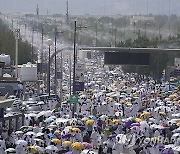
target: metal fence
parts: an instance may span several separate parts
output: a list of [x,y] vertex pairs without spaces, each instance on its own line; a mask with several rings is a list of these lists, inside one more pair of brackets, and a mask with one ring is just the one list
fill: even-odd
[[15,115],[2,118],[0,118],[0,129],[5,128],[7,130],[14,130],[12,131],[20,130],[18,129],[24,125],[24,114],[17,114]]

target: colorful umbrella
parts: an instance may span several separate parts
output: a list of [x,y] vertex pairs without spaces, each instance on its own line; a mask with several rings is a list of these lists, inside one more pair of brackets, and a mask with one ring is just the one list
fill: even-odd
[[164,112],[159,112],[160,115],[165,116],[166,116],[166,113]]
[[104,121],[106,122],[104,123],[109,124],[113,124],[113,121],[110,119],[108,119]]
[[54,121],[54,119],[52,118],[47,118],[47,119],[43,121],[46,123],[50,123]]
[[70,141],[64,141],[62,144],[67,146],[71,146],[72,144],[72,142]]
[[135,121],[139,123],[143,121],[143,120],[139,118],[135,118]]
[[93,147],[90,143],[84,142],[82,144],[84,149],[89,149]]
[[118,124],[122,123],[121,122],[119,119],[115,119],[114,118],[113,123]]
[[81,132],[81,130],[80,129],[75,127],[76,128],[72,128],[72,131],[75,132]]
[[97,120],[97,119],[94,115],[90,115],[89,118],[93,120]]
[[111,133],[112,132],[108,129],[104,129],[104,132],[108,137]]
[[92,126],[94,124],[94,120],[87,120],[86,123],[86,125],[88,125]]
[[75,150],[81,151],[83,149],[83,145],[79,142],[76,142],[72,144],[71,147]]
[[71,137],[71,134],[69,133],[64,135],[63,134],[62,139],[69,138]]
[[61,143],[59,139],[52,139],[51,142],[56,144],[60,144]]
[[34,153],[38,151],[37,150],[35,146],[29,146],[25,148],[29,149],[28,150]]

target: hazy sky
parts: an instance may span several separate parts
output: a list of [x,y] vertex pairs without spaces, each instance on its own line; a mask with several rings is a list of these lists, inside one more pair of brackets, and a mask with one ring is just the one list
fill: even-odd
[[[69,2],[69,10],[70,14],[75,15],[89,14],[98,15],[105,15],[126,14],[145,14],[149,13],[158,14],[169,14],[176,14],[180,15],[180,0],[68,0]],[[40,13],[41,14],[47,14],[47,9],[49,14],[56,13],[65,14],[66,8],[66,0],[0,0],[0,11],[5,12],[18,12],[35,13],[36,8],[37,4],[39,5]]]

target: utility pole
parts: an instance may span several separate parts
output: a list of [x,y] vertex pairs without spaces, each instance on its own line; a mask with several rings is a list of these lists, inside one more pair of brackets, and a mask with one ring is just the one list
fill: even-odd
[[34,38],[33,39],[34,35],[34,27],[32,30],[32,53],[31,57],[32,55],[31,60],[32,65],[34,61],[34,50],[33,46]]
[[96,21],[96,48],[97,46],[97,39],[98,41],[97,37],[97,34],[98,26]]
[[[79,26],[77,27],[77,24],[75,20],[74,25],[74,48],[73,52],[74,56],[73,61],[74,61],[73,68],[73,95],[76,95],[76,89],[75,74],[76,73],[75,71],[76,63],[77,63],[77,59],[76,44],[76,36],[77,28],[79,28],[79,29],[83,28],[87,28],[88,27]],[[76,110],[76,102],[73,107],[72,115],[73,117]]]
[[68,0],[66,2],[66,24],[70,23],[69,22],[69,7]]
[[115,41],[114,39],[115,42],[114,43],[116,48],[117,41],[116,43],[117,37],[117,25],[116,28],[114,30],[114,37]]
[[147,17],[149,13],[149,1],[147,1]]
[[[61,33],[61,34],[65,32],[64,31],[58,32],[56,27],[55,29],[55,73],[54,86],[55,84],[54,89],[54,93],[57,94],[57,88],[56,90],[57,80],[57,54],[56,56],[57,52],[57,37],[58,33]],[[61,52],[61,62],[62,60],[62,50]],[[62,61],[61,63],[61,72],[62,70]],[[62,78],[61,81],[62,83]],[[61,73],[62,75],[62,72]]]
[[42,64],[41,69],[41,73],[43,73],[43,66],[44,60],[43,49],[44,39],[43,41],[44,37],[44,31],[42,27],[41,36],[41,66]]
[[[56,53],[57,55],[56,51],[57,52],[56,48],[57,40],[57,28],[55,28],[55,82],[54,89],[54,93],[57,94],[57,88],[56,90],[57,82],[57,58]],[[61,52],[62,52],[62,51],[61,50]]]
[[37,3],[36,14],[38,17],[39,15],[39,8]]
[[16,42],[16,46],[15,59],[15,66],[16,70],[15,77],[18,78],[18,41],[20,38],[20,29],[16,29],[15,31],[16,35],[15,34],[16,38],[15,36]]

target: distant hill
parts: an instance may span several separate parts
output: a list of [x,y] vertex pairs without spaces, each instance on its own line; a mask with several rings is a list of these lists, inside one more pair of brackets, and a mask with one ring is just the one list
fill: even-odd
[[[15,60],[15,40],[14,33],[10,30],[8,29],[7,25],[4,24],[0,18],[0,54],[2,54],[2,53],[10,55],[12,60]],[[19,54],[18,58],[19,60],[19,64],[23,64],[29,62],[27,61],[31,61],[31,46],[26,42],[22,42],[22,40],[19,40]]]

